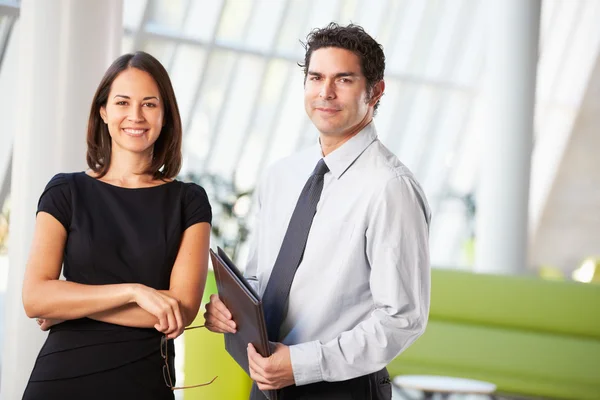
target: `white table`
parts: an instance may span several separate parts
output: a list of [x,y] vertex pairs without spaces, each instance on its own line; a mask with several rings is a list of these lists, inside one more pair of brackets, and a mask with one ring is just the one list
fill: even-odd
[[393,378],[393,383],[397,386],[403,389],[414,389],[423,391],[426,399],[431,399],[435,393],[440,393],[444,399],[451,394],[476,394],[487,395],[492,398],[497,386],[492,383],[476,380],[444,376],[426,375],[400,375]]

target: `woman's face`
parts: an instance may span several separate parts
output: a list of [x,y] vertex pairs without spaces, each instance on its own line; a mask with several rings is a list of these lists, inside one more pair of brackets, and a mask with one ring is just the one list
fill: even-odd
[[100,112],[102,119],[108,126],[109,133],[112,139],[112,148],[136,153],[151,154],[155,143],[159,136],[164,123],[164,105],[157,84],[150,74],[135,68],[128,68],[119,74],[112,83],[108,99],[105,107],[101,107]]

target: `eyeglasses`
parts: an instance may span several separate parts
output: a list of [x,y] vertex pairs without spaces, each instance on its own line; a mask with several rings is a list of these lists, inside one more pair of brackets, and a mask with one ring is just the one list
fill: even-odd
[[[160,348],[162,357],[164,362],[163,369],[163,376],[165,383],[172,391],[176,390],[192,388],[200,387],[210,385],[217,379],[217,375],[210,381],[205,383],[194,385],[178,387],[174,387],[168,363],[168,341],[166,336],[162,336]],[[200,328],[204,327],[204,324],[199,326],[188,327],[183,330],[188,330]]]

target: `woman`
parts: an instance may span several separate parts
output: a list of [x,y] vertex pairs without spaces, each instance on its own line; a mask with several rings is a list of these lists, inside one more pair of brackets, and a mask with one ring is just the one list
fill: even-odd
[[[90,112],[87,137],[87,172],[57,175],[49,182],[39,201],[34,238],[23,285],[23,304],[28,317],[36,317],[42,329],[50,329],[49,335],[38,357],[23,399],[173,399],[173,348],[172,339],[180,335],[196,316],[202,297],[207,271],[211,209],[205,191],[199,186],[173,180],[181,166],[181,121],[171,82],[165,69],[154,57],[142,52],[120,56],[108,69],[95,94]],[[65,280],[58,280],[63,263]]]

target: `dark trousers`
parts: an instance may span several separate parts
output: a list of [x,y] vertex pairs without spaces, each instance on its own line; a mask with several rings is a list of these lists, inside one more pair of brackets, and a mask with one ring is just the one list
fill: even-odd
[[[391,400],[392,392],[390,379],[387,371],[385,368],[380,371],[367,375],[344,381],[332,382],[319,382],[307,385],[299,386],[289,386],[278,391],[278,400]],[[266,398],[254,383],[251,394],[250,400],[265,400]]]

